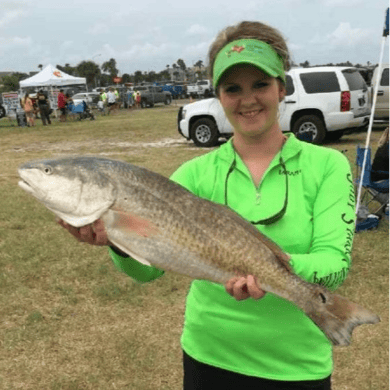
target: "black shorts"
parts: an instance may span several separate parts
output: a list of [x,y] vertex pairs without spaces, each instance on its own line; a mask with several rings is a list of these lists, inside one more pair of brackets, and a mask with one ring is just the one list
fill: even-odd
[[60,108],[61,113],[62,115],[66,115],[66,107],[62,107],[64,108]]
[[183,390],[213,390],[218,389],[229,390],[248,389],[271,390],[331,390],[331,376],[321,380],[299,381],[280,381],[248,376],[221,369],[201,363],[192,358],[183,351],[183,363],[184,371]]
[[117,103],[108,103],[108,107],[110,107],[116,104]]

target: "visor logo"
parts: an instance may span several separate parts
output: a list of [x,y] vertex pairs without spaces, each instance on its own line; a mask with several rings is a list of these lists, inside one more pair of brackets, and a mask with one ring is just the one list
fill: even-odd
[[229,58],[233,52],[241,53],[245,48],[245,46],[238,46],[236,45],[232,47],[226,54]]

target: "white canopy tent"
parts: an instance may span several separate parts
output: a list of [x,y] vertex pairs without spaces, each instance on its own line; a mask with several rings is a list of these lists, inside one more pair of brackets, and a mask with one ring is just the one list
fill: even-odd
[[49,97],[51,108],[57,110],[57,97],[58,92],[53,92],[53,87],[56,88],[73,85],[84,85],[87,90],[86,78],[80,77],[75,77],[67,74],[49,64],[42,71],[35,75],[19,83],[21,89],[34,87],[39,88],[44,88],[51,91]]
[[20,88],[37,87],[57,87],[73,85],[86,84],[86,78],[79,77],[75,77],[67,74],[61,71],[49,64],[42,71],[35,75],[27,79],[20,82]]

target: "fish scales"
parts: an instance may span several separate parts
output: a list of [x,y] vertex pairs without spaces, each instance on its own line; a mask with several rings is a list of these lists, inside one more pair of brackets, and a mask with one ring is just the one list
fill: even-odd
[[[140,192],[136,198],[140,200],[140,203],[128,205],[126,201],[118,202],[119,208],[138,210],[139,216],[152,221],[160,228],[161,236],[168,239],[170,243],[176,243],[180,251],[185,251],[189,254],[196,253],[198,260],[207,264],[209,262],[231,272],[238,272],[242,274],[253,273],[259,274],[260,268],[257,259],[266,255],[271,259],[270,263],[278,266],[273,254],[267,247],[258,245],[258,241],[243,227],[232,224],[232,219],[226,211],[209,207],[209,202],[205,203],[202,199],[196,197],[169,181],[163,180],[158,176],[150,175],[143,175],[144,182],[152,181],[151,185],[143,186],[144,193]],[[154,264],[164,267],[164,259],[155,259]],[[159,190],[150,190],[155,183],[159,183]],[[125,195],[118,194],[118,199],[123,199]]]
[[335,345],[349,345],[354,327],[363,324],[376,323],[381,319],[372,312],[336,294],[331,293],[321,286],[306,282],[294,274],[288,262],[289,258],[278,246],[263,235],[253,226],[228,208],[195,196],[179,185],[152,171],[119,161],[94,157],[77,156],[53,160],[43,160],[27,163],[19,168],[20,186],[66,222],[77,227],[92,223],[99,218],[103,220],[109,241],[139,261],[169,271],[173,271],[198,279],[204,279],[223,284],[233,276],[250,274],[255,275],[262,289],[288,300],[304,311]]

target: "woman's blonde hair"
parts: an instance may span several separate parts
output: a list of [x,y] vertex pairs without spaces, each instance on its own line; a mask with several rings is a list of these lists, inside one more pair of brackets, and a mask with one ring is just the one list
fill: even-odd
[[213,68],[215,59],[220,50],[230,42],[240,39],[256,39],[267,43],[272,46],[275,51],[279,54],[283,61],[284,68],[285,72],[289,70],[291,66],[290,61],[290,54],[285,40],[281,33],[276,29],[268,25],[261,22],[243,21],[235,25],[227,27],[221,31],[219,33],[210,47],[208,54],[208,73],[210,78],[213,79]]

